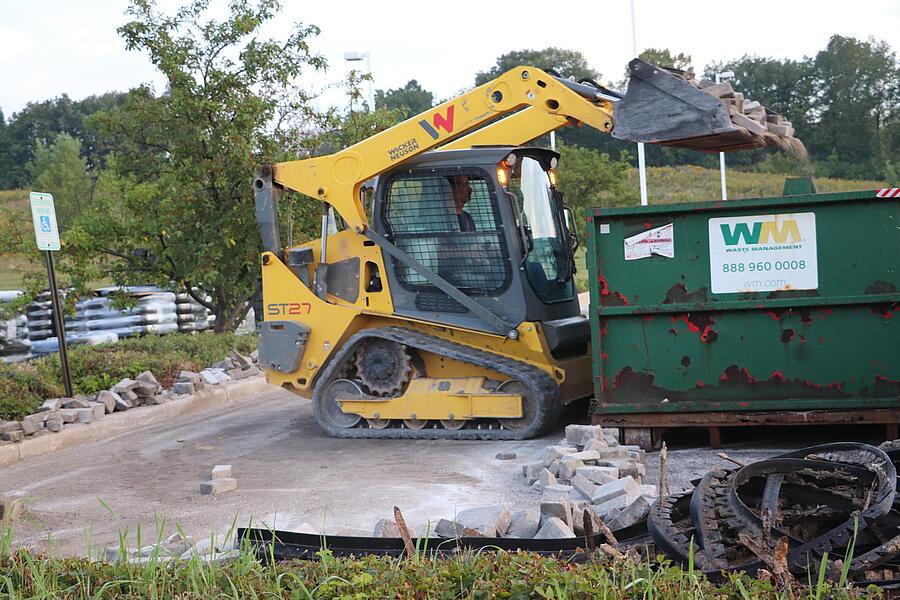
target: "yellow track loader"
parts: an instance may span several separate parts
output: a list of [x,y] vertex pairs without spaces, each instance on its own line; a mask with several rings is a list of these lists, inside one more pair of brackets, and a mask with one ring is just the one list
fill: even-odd
[[[259,352],[270,382],[312,399],[315,419],[328,434],[341,437],[523,439],[538,435],[556,422],[562,404],[592,394],[589,325],[580,312],[573,280],[577,230],[556,183],[559,156],[553,151],[518,145],[566,125],[586,125],[624,139],[709,151],[729,150],[766,145],[766,139],[732,123],[724,102],[666,71],[635,59],[628,93],[623,95],[588,81],[576,83],[532,67],[517,67],[487,83],[333,155],[262,166],[254,182],[256,209],[262,240],[263,317]],[[322,203],[322,237],[313,243],[284,248],[280,242],[277,203],[283,189],[294,190]],[[371,205],[365,205],[362,186],[377,177]]]

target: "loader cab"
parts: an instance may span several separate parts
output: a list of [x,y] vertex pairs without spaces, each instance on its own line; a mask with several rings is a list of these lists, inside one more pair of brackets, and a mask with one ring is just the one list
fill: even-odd
[[[376,230],[414,259],[510,323],[541,322],[549,325],[580,316],[574,284],[574,238],[567,223],[561,193],[556,189],[555,172],[558,153],[539,148],[489,147],[426,153],[379,177],[374,199],[372,222]],[[388,283],[396,313],[406,316],[484,331],[484,322],[397,258],[386,264]],[[579,321],[577,336],[570,332],[558,337],[567,346],[574,337],[583,338],[577,346],[585,345],[589,334]]]

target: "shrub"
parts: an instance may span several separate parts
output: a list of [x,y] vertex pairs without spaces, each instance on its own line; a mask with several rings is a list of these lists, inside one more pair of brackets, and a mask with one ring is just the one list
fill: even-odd
[[[145,370],[151,371],[164,386],[169,386],[181,369],[198,370],[226,357],[232,348],[246,355],[256,349],[256,335],[245,335],[202,333],[194,335],[147,336],[122,340],[117,344],[94,346],[76,346],[69,349],[69,361],[74,393],[89,395],[110,387],[123,378],[135,376]],[[35,411],[46,398],[64,395],[59,354],[53,354],[33,361],[0,367],[0,420],[20,418]]]

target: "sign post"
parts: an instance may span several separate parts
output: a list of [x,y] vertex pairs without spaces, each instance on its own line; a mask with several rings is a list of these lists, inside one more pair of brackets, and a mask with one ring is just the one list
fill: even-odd
[[56,331],[66,397],[73,397],[73,392],[67,354],[64,318],[55,273],[53,257],[52,253],[61,249],[53,196],[48,193],[31,192],[30,197],[30,202],[37,245],[39,250],[45,251],[45,255],[52,302],[52,310],[54,326]]

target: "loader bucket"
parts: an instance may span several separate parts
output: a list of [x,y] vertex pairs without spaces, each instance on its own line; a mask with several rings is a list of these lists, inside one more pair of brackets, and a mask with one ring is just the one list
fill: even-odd
[[628,64],[630,78],[625,96],[614,108],[615,124],[613,136],[628,141],[649,143],[708,152],[730,151],[766,146],[766,141],[762,137],[732,123],[728,109],[722,101],[663,69],[636,58]]

